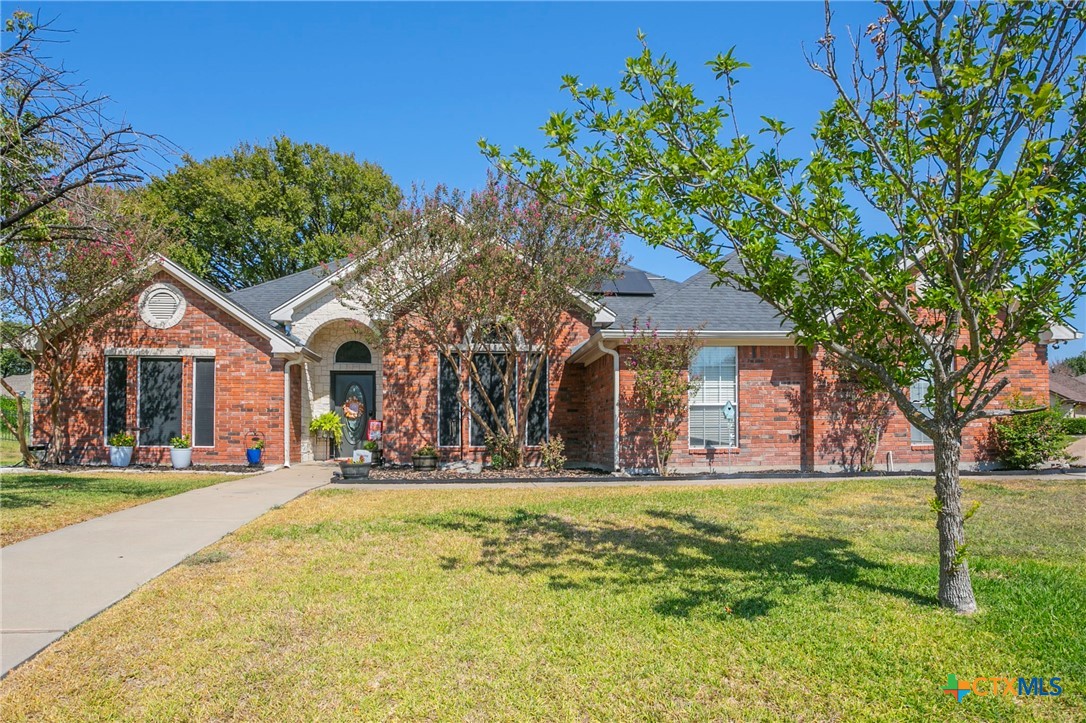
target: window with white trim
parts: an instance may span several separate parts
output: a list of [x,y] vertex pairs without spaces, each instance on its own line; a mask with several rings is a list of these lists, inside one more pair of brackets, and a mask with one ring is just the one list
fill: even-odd
[[[926,379],[920,379],[913,383],[910,388],[910,400],[918,410],[928,418],[932,418],[932,411],[926,399],[930,385],[930,381]],[[932,444],[932,439],[921,430],[914,425],[910,424],[911,430],[911,443],[915,445],[928,445]]]
[[[691,448],[738,447],[737,347],[702,347],[690,367],[690,374],[700,379],[699,388],[689,398],[689,444]],[[733,413],[729,419],[724,410],[730,405]]]

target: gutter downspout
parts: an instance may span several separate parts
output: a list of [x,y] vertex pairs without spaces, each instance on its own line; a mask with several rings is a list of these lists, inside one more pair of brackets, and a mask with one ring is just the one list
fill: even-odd
[[290,370],[293,365],[300,363],[303,359],[288,360],[284,365],[284,406],[285,410],[284,421],[284,460],[283,467],[291,467],[290,456],[291,409],[290,380]]
[[613,361],[613,464],[614,473],[621,471],[619,459],[620,439],[620,421],[619,417],[620,395],[620,357],[618,351],[604,347],[604,341],[601,337],[598,341],[599,350],[612,357]]

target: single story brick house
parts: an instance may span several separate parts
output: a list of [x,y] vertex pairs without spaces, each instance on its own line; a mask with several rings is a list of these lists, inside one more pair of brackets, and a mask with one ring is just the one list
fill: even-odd
[[[374,323],[367,312],[340,303],[335,280],[350,271],[350,263],[333,270],[313,269],[224,295],[169,259],[155,261],[151,278],[123,305],[106,315],[62,395],[66,429],[50,431],[42,402],[55,392],[36,381],[35,442],[59,432],[74,462],[106,463],[108,435],[119,430],[138,430],[135,463],[168,463],[170,436],[192,434],[195,464],[244,464],[246,443],[254,433],[266,439],[265,463],[284,464],[328,457],[328,444],[307,431],[311,417],[342,406],[347,389],[361,390],[366,417],[383,422],[384,457],[393,463],[407,463],[415,449],[432,443],[445,461],[483,457],[480,435],[454,395],[456,376],[436,355],[378,347],[364,331]],[[841,391],[819,353],[798,346],[789,326],[754,295],[714,284],[706,271],[681,283],[632,267],[622,267],[620,276],[597,295],[582,295],[570,307],[561,341],[548,351],[545,396],[529,406],[529,440],[561,434],[570,463],[606,470],[647,471],[653,467],[648,428],[635,400],[626,339],[634,319],[651,318],[663,335],[697,327],[704,343],[694,367],[704,382],[689,404],[672,460],[674,467],[691,471],[732,471],[758,469],[837,470],[887,464],[889,455],[898,469],[931,468],[931,443],[894,409],[880,410],[876,450],[866,420],[867,401]],[[1047,345],[1073,332],[1059,329],[1019,350],[1010,367],[1011,390],[1044,399],[1049,393]],[[962,465],[986,465],[986,422],[967,429]]]

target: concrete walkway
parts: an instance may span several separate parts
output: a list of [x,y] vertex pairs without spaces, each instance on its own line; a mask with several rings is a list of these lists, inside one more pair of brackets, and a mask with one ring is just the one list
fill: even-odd
[[270,509],[330,481],[330,469],[323,465],[300,465],[199,489],[113,513],[0,548],[0,675],[4,675],[79,624],[121,600],[138,587]]

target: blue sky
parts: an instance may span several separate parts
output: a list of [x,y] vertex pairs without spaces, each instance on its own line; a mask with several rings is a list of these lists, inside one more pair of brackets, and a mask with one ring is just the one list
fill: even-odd
[[[39,11],[43,19],[57,16],[56,27],[74,30],[49,51],[82,77],[92,91],[111,95],[117,112],[142,130],[160,134],[197,158],[226,153],[241,140],[262,142],[277,134],[324,144],[382,165],[399,185],[444,183],[468,189],[481,183],[488,168],[475,143],[482,136],[505,147],[541,145],[540,127],[550,112],[568,107],[559,76],[574,72],[585,82],[612,84],[618,79],[625,58],[640,51],[635,32],[643,29],[654,49],[667,52],[706,97],[715,94],[705,61],[731,46],[751,66],[738,92],[745,127],[753,129],[759,115],[777,116],[796,129],[810,129],[831,93],[825,81],[806,66],[802,48],[812,48],[823,30],[822,3],[401,3],[5,3],[4,15],[17,7]],[[626,247],[636,264],[682,279],[698,270],[692,263],[631,240]],[[873,2],[836,4],[837,22],[861,29],[878,16]],[[1059,358],[1086,349],[1081,340],[1053,353]],[[1086,328],[1086,303],[1079,303],[1078,328]]]

